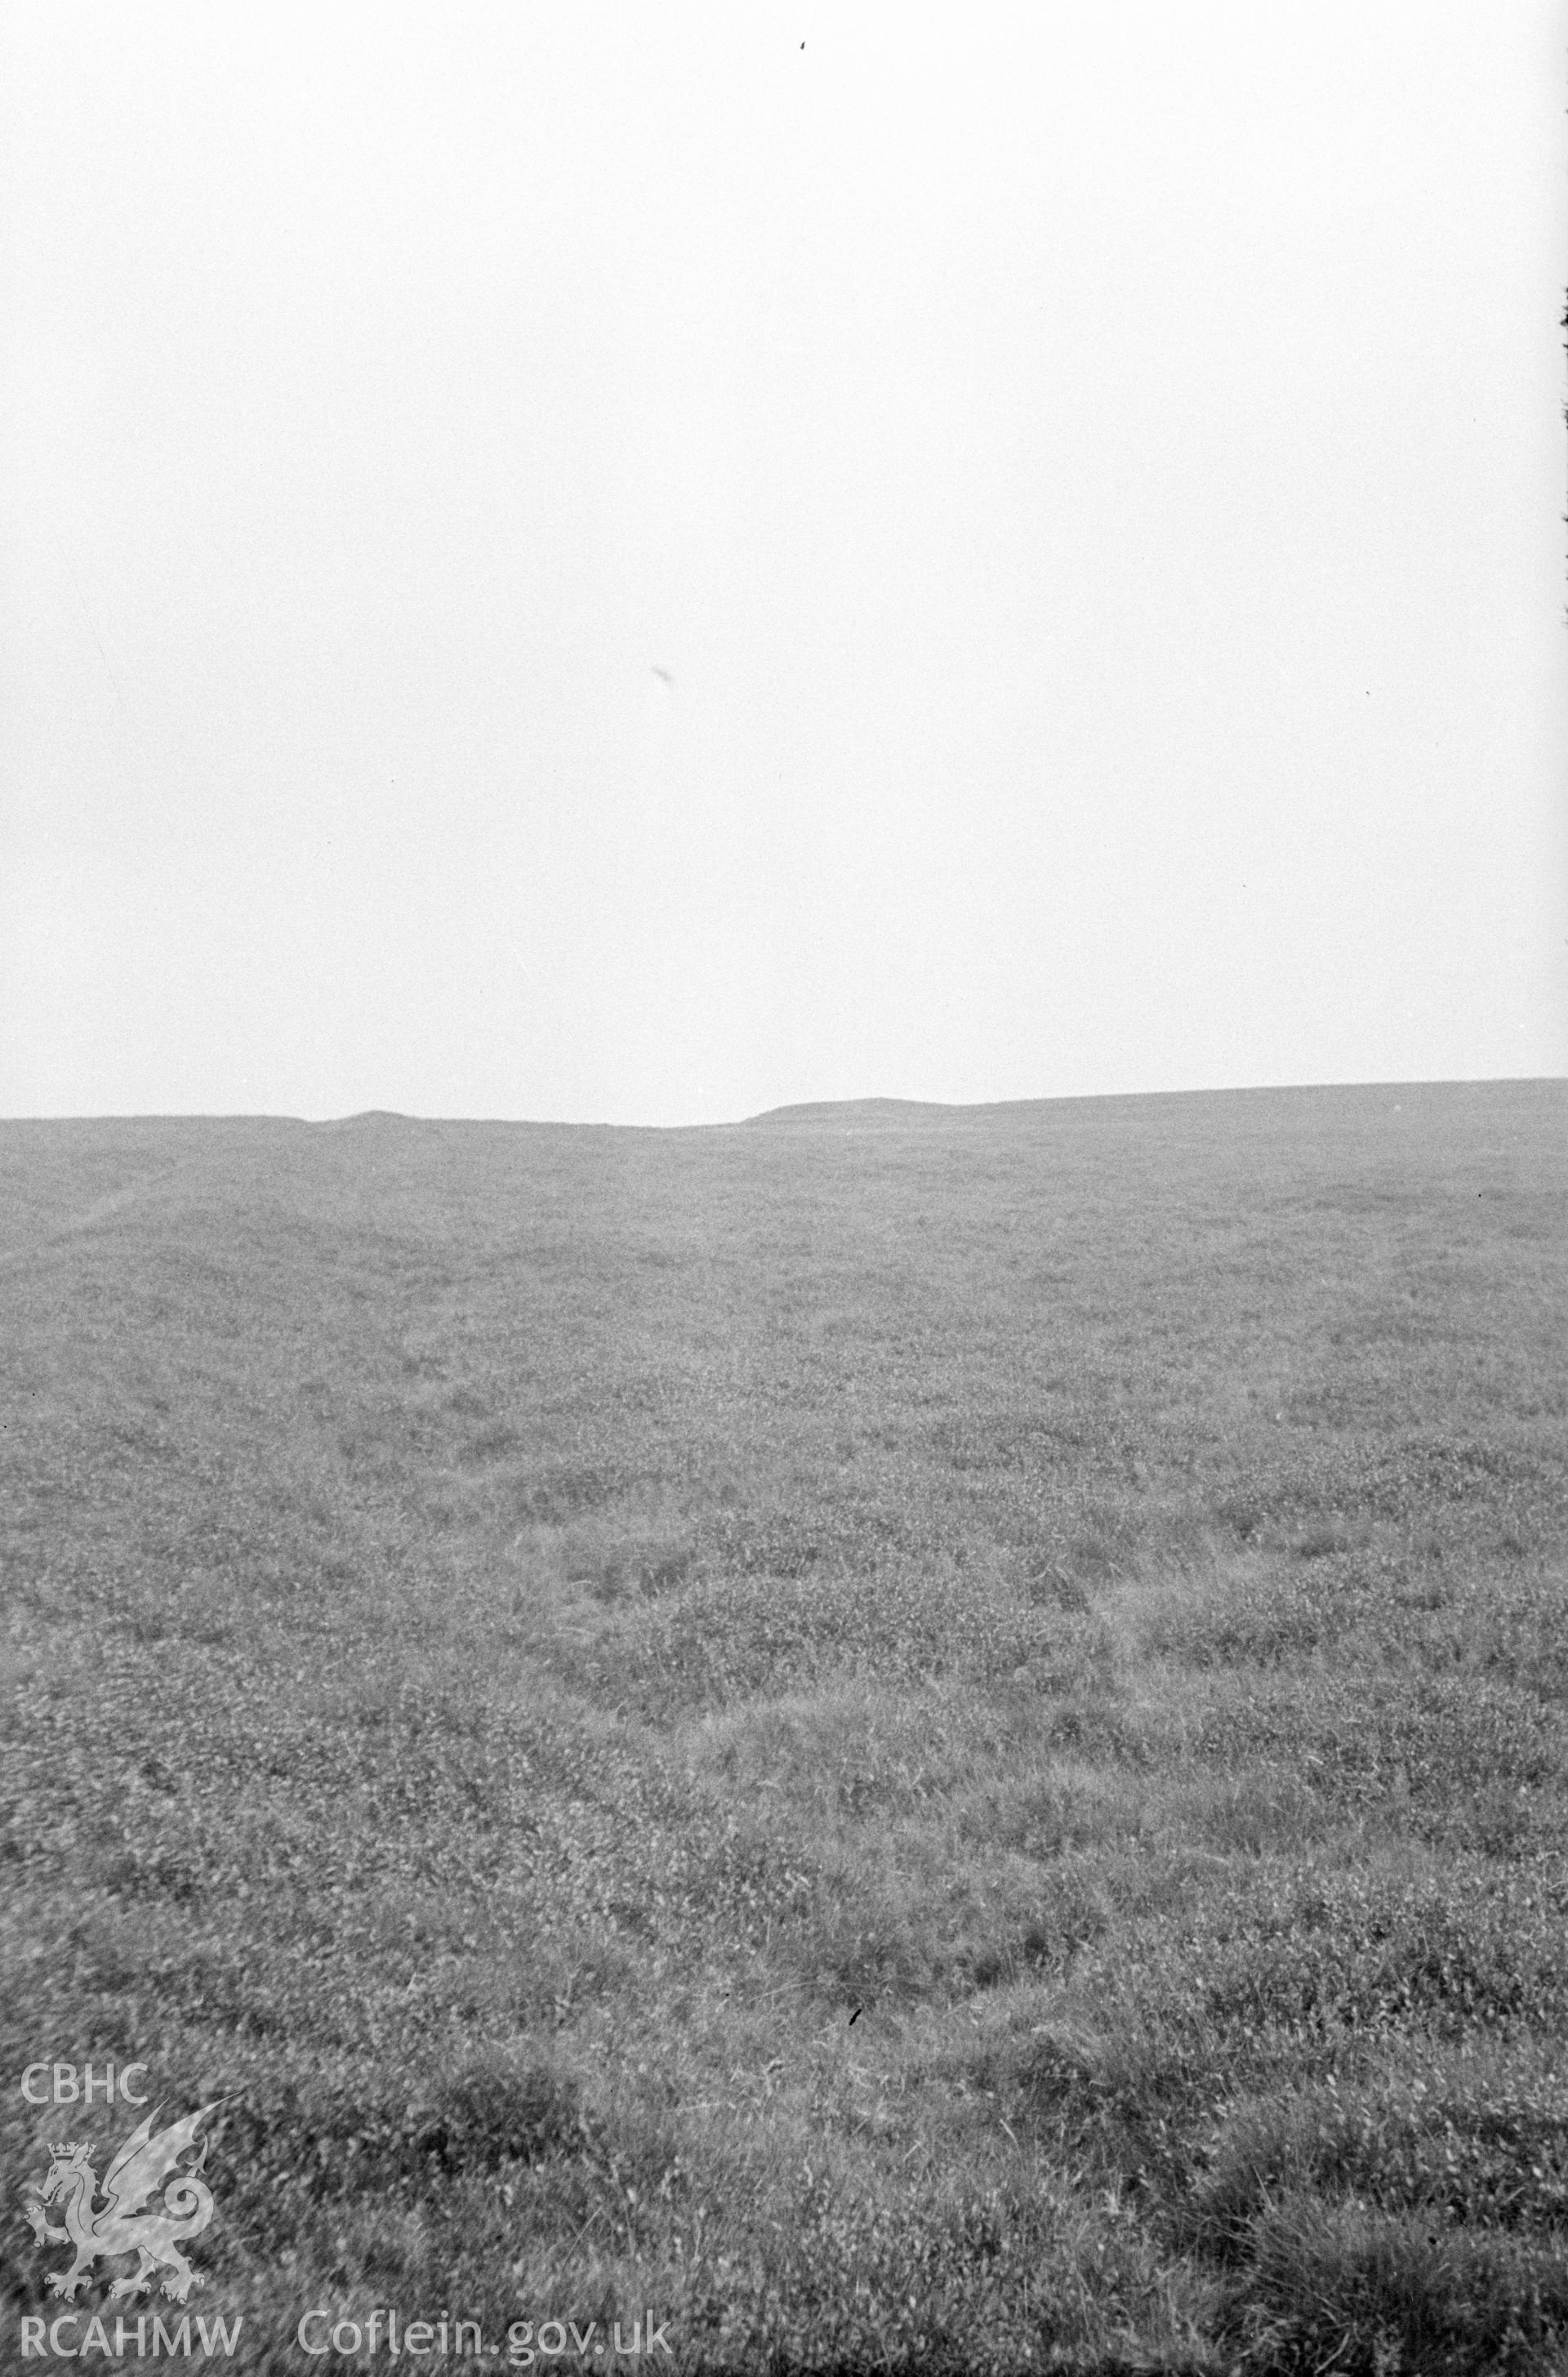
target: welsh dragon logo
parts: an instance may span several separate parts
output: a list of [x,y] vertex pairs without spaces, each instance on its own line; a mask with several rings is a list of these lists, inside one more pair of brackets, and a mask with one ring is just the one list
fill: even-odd
[[[94,2261],[139,2254],[139,2268],[112,2283],[111,2299],[134,2298],[148,2288],[160,2265],[170,2272],[161,2287],[163,2295],[180,2303],[204,2283],[179,2250],[181,2242],[199,2235],[212,2220],[215,2201],[201,2177],[209,2142],[203,2138],[196,2162],[182,2170],[178,2158],[196,2144],[195,2132],[220,2099],[153,2134],[154,2110],[121,2145],[104,2174],[101,2208],[93,2210],[99,2185],[85,2142],[53,2144],[51,2168],[25,2209],[39,2243],[70,2243],[77,2256],[68,2270],[48,2273],[48,2287],[70,2301],[89,2280]],[[62,2204],[64,2226],[52,2225],[45,2217],[44,2205]]]

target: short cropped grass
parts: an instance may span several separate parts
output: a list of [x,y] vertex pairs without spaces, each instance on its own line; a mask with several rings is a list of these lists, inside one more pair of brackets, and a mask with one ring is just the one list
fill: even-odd
[[[609,2323],[655,2311],[683,2371],[1549,2371],[1568,2355],[1568,1092],[1541,1083],[1100,1101],[933,1115],[848,1107],[726,1129],[664,1133],[405,1122],[39,1124],[0,1126],[0,1459],[12,1714],[6,1760],[5,2132],[16,2181],[41,2175],[63,2129],[111,2145],[131,2118],[28,2107],[15,2084],[32,2061],[142,2061],[172,2110],[217,2099],[200,2310],[245,2320],[235,2370],[300,2371],[300,2313]],[[5,2322],[43,2309],[47,2253],[18,2225]]]

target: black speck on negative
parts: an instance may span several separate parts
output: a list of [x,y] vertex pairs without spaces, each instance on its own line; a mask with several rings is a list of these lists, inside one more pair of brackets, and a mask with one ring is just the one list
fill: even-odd
[[849,2026],[852,2026],[854,2020],[858,2019],[863,2009],[858,2006],[849,2017]]

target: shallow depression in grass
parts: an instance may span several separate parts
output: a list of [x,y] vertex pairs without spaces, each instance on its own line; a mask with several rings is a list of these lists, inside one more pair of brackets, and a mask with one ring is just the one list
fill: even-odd
[[[172,2106],[223,2099],[209,2165],[220,2213],[197,2248],[208,2309],[244,2308],[251,2369],[287,2367],[278,2301],[463,2308],[498,2334],[529,2304],[628,2323],[656,2303],[687,2367],[1551,2369],[1564,2346],[1564,1480],[1568,1384],[1559,1089],[1431,1091],[1395,1142],[1377,1091],[1132,1102],[849,1134],[824,1122],[672,1135],[380,1123],[372,1133],[218,1124],[0,1128],[30,1259],[0,1274],[9,1382],[0,1449],[14,1707],[6,1761],[5,2026],[14,2061],[144,2057]],[[39,2174],[53,2117],[12,2096],[0,2117],[17,2168]],[[49,2259],[23,2239],[12,2309],[40,2309]],[[77,2117],[100,2149],[116,2143],[101,2105]]]

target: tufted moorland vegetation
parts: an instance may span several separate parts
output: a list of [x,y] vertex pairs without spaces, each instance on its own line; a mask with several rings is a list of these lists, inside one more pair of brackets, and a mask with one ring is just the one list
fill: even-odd
[[[631,2322],[651,2305],[684,2370],[1545,2371],[1568,2349],[1568,1089],[1538,1083],[1238,1093],[975,1109],[814,1108],[724,1129],[664,1132],[403,1121],[37,1123],[0,1126],[0,1520],[8,1636],[3,2005],[7,2168],[35,2177],[64,2117],[26,2105],[16,2082],[36,2059],[144,2060],[171,2108],[217,2098],[202,2309],[244,2314],[235,2370],[301,2370],[299,2314]],[[42,2309],[46,2259],[17,2224],[5,2321]],[[125,2129],[97,2104],[72,2124],[101,2144]]]

